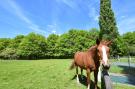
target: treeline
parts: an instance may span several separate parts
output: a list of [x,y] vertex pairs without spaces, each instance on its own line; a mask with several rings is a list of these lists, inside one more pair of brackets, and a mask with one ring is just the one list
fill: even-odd
[[[5,59],[30,59],[49,58],[72,58],[75,52],[80,51],[84,51],[91,47],[91,46],[95,44],[95,40],[98,38],[99,34],[99,30],[94,28],[88,31],[84,30],[72,29],[68,31],[68,32],[61,35],[60,36],[55,34],[50,34],[47,38],[39,34],[34,33],[30,33],[27,35],[26,36],[22,35],[18,35],[14,38],[0,38],[0,58]],[[135,32],[130,32],[118,37],[115,41],[111,48],[112,48],[111,55],[125,55],[129,54],[131,55],[135,55]]]

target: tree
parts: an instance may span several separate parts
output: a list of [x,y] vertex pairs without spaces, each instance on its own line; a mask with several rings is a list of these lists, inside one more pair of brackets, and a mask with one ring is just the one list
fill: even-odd
[[17,54],[16,53],[16,49],[14,48],[10,48],[8,47],[4,49],[0,54],[0,58],[7,59],[18,59],[19,58]]
[[59,36],[55,34],[50,34],[47,39],[47,51],[45,55],[50,58],[57,58],[58,56],[58,54],[57,49],[58,51],[57,46],[57,42],[59,38]]
[[6,59],[17,59],[18,57],[18,55],[16,53],[19,45],[24,37],[23,35],[19,35],[14,38],[12,39],[1,39],[0,44],[1,54],[0,52],[0,57]]
[[19,45],[23,39],[24,37],[24,35],[17,35],[16,37],[12,39],[9,45],[9,48],[15,48],[17,50]]
[[98,36],[98,30],[96,29],[91,29],[90,31],[82,30],[75,29],[71,29],[71,30],[68,31],[70,32],[61,35],[59,41],[58,40],[58,45],[59,51],[58,51],[60,56],[62,57],[69,58],[73,57],[74,53],[78,51],[85,51],[93,45],[95,44],[95,41]]
[[109,40],[117,38],[118,34],[119,35],[117,26],[116,25],[116,20],[115,19],[113,10],[111,8],[111,0],[100,0],[100,17],[99,21],[100,31],[99,37],[100,39]]
[[122,37],[120,36],[118,36],[115,40],[112,46],[111,47],[111,54],[115,56],[118,55],[122,56],[127,54],[127,50],[126,52],[127,48],[127,46],[126,46]]
[[11,39],[9,38],[0,38],[0,52],[2,52],[2,50],[9,46],[9,45],[11,41]]
[[18,57],[18,55],[16,53],[19,45],[24,37],[23,35],[20,35],[16,36],[16,37],[12,39],[6,38],[7,39],[4,38],[0,39],[0,51],[1,49],[0,56],[1,58],[10,59],[17,59]]
[[40,58],[46,56],[43,54],[45,54],[47,46],[46,40],[44,36],[38,34],[32,33],[31,33],[26,36],[24,38],[20,44],[18,48],[17,54],[22,58],[35,59]]
[[129,55],[134,55],[135,57],[135,31],[133,32],[128,32],[122,35],[122,37],[124,41],[126,46],[127,46],[127,50],[125,51],[127,51]]

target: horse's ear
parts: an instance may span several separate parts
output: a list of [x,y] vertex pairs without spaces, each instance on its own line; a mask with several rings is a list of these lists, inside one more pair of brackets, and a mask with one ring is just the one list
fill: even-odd
[[96,44],[99,45],[100,43],[100,41],[97,37],[96,42]]
[[112,41],[109,41],[105,44],[109,46],[112,44]]

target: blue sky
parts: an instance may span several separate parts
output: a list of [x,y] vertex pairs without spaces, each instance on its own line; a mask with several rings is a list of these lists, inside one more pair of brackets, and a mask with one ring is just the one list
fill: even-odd
[[[25,35],[31,32],[34,32],[39,33],[45,36],[47,36],[52,33],[61,34],[62,34],[68,31],[69,29],[74,28],[87,30],[91,28],[99,28],[98,23],[99,12],[99,8],[100,0],[0,0],[0,37],[14,37],[19,34],[23,34]],[[135,31],[135,0],[112,0],[112,7],[115,14],[116,19],[120,34],[122,34],[129,31]]]

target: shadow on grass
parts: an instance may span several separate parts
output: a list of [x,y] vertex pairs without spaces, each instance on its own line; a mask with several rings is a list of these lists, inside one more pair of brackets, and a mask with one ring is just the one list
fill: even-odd
[[135,67],[122,66],[120,64],[119,68],[120,66],[123,70],[122,69],[122,73],[131,75],[135,76]]
[[[87,86],[87,77],[83,75],[81,76],[79,73],[78,77],[79,75],[79,81],[82,85]],[[95,89],[95,84],[91,79],[90,89]],[[76,79],[76,75],[71,79],[72,80]],[[99,87],[96,89],[101,89]]]

